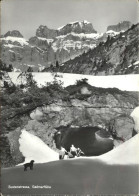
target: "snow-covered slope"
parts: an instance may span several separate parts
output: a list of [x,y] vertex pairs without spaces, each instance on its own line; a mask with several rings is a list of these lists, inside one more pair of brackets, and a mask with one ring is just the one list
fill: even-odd
[[139,134],[138,134],[132,138],[119,146],[111,151],[105,154],[98,157],[93,157],[93,159],[97,159],[103,161],[108,164],[119,164],[124,165],[135,164],[139,164]]
[[36,136],[35,136],[28,132],[24,129],[23,131],[22,129],[22,134],[20,136],[19,142],[20,146],[19,148],[21,152],[25,158],[25,162],[30,162],[31,160],[35,160],[35,163],[42,163],[52,161],[58,160],[58,153],[55,152],[46,145],[41,139]]
[[[89,75],[75,74],[62,73],[58,73],[58,75],[57,79],[62,81],[64,87],[75,84],[77,80],[82,80],[80,79],[86,78],[88,79],[88,83],[93,86],[107,88],[119,88],[120,90],[133,91],[139,91],[139,75],[134,75],[110,76],[93,76],[93,77]],[[37,82],[39,86],[44,85],[48,82],[52,82],[54,79],[54,75],[50,73],[46,73],[33,73],[34,78]],[[20,73],[9,73],[9,75],[11,79],[14,84],[18,84],[21,82],[17,79]],[[22,82],[25,81],[25,78],[24,78]]]

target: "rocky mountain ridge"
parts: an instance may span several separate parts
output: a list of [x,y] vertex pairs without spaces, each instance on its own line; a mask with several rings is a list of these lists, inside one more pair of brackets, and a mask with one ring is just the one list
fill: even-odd
[[107,27],[107,31],[112,30],[116,32],[125,31],[129,29],[132,25],[132,23],[128,21],[123,21],[121,22],[116,25],[111,25]]
[[9,37],[7,36],[14,37],[23,38],[23,36],[19,31],[15,30],[11,31],[9,31],[3,36],[5,37]]
[[[101,42],[106,41],[108,36],[116,36],[119,32],[111,30],[103,34],[97,33],[94,29],[91,23],[86,21],[78,22],[70,23],[56,30],[47,28],[49,27],[42,25],[38,26],[40,27],[36,30],[36,36],[32,37],[28,40],[24,39],[19,31],[10,31],[5,34],[1,39],[1,59],[5,65],[12,64],[14,68],[14,71],[40,71],[44,70],[49,67],[54,67],[58,64],[61,65],[65,62],[78,56],[87,51],[96,47]],[[124,26],[125,22],[120,24]],[[124,30],[124,27],[120,29]]]
[[139,57],[138,53],[139,39],[139,24],[136,24],[126,31],[119,34],[114,38],[109,36],[108,37],[106,42],[101,43],[96,47],[94,49],[87,52],[79,56],[72,60],[66,62],[62,66],[54,70],[56,71],[68,73],[90,74],[91,75],[106,75],[127,74],[132,74],[130,73],[136,74],[138,73],[139,65]]
[[45,38],[48,39],[52,39],[58,36],[70,34],[68,33],[74,33],[78,34],[82,33],[86,34],[97,33],[96,29],[95,31],[91,23],[87,21],[83,20],[85,21],[79,22],[79,21],[68,23],[67,25],[60,27],[56,30],[52,29],[49,29],[47,26],[41,25],[39,27],[36,31],[36,36],[39,37]]

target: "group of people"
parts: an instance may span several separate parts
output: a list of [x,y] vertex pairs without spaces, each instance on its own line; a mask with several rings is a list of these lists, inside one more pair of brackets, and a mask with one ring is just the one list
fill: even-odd
[[78,157],[85,154],[84,153],[80,148],[77,148],[72,144],[70,148],[70,151],[69,152],[63,147],[62,146],[59,154],[59,159],[64,159],[65,155],[67,155],[67,158],[71,158]]

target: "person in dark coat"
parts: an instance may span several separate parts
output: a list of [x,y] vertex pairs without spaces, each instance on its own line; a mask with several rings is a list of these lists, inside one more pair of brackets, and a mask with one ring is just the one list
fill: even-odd
[[79,156],[84,155],[84,152],[79,148],[77,148],[77,157],[81,157]]

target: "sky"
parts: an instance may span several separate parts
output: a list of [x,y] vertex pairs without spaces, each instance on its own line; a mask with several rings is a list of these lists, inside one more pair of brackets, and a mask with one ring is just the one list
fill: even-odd
[[138,20],[137,10],[138,0],[1,0],[1,34],[5,34],[8,30],[19,30],[23,36],[27,39],[35,35],[36,29],[41,25],[45,25],[50,28],[57,29],[57,28],[66,24],[70,22],[77,21],[81,21],[86,20],[92,23],[94,28],[99,32],[105,32],[108,25],[116,24],[124,20],[128,20],[135,24]]

